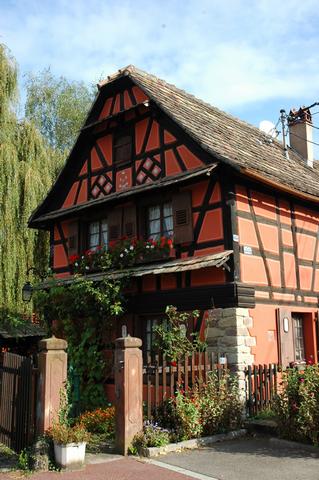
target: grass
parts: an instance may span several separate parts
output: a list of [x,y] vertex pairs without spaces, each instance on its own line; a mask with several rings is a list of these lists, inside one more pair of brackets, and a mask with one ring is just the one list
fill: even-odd
[[275,412],[273,410],[269,409],[265,409],[258,413],[256,416],[252,417],[252,419],[257,420],[275,420],[276,416]]

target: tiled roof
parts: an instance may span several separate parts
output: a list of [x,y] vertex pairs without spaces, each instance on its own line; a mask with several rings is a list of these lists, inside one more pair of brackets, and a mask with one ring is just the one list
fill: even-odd
[[257,128],[222,111],[198,99],[192,95],[131,65],[126,67],[99,84],[101,89],[104,85],[114,81],[123,76],[128,76],[170,117],[204,149],[218,159],[245,173],[252,171],[268,180],[290,187],[306,194],[319,196],[319,169],[316,164],[313,169],[307,166],[304,159],[289,147],[289,159],[286,158],[282,145],[279,141],[275,140],[270,143],[268,137]]

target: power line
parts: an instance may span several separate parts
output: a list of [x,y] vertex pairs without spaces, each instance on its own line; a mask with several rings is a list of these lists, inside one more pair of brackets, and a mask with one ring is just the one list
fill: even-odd
[[290,132],[290,135],[297,137],[309,143],[319,146],[319,143],[318,143],[308,140],[304,137],[298,135],[294,133]]

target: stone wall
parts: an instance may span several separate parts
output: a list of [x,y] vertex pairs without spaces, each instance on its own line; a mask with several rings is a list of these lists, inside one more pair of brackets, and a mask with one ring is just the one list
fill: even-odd
[[245,308],[230,308],[226,309],[218,309],[210,310],[207,322],[207,336],[208,352],[214,356],[216,362],[219,362],[219,359],[226,356],[228,367],[234,372],[238,374],[239,380],[239,388],[244,396],[245,383],[244,370],[246,366],[254,364],[254,356],[251,352],[251,347],[256,346],[256,338],[249,335],[249,330],[253,323],[253,319],[249,314],[249,310]]

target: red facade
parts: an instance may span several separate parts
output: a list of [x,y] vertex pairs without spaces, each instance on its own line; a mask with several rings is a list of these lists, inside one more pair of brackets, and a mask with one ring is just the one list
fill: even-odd
[[[318,236],[319,214],[315,199],[308,201],[298,195],[298,190],[284,191],[269,186],[269,181],[257,180],[230,165],[227,159],[227,145],[214,156],[199,138],[204,130],[199,127],[198,135],[188,133],[184,114],[183,126],[163,105],[162,95],[175,95],[166,84],[158,83],[158,93],[151,88],[154,77],[145,77],[145,86],[134,80],[134,74],[121,73],[103,85],[64,169],[47,198],[30,219],[30,226],[51,230],[51,265],[57,277],[62,279],[71,275],[69,257],[74,254],[81,254],[97,242],[103,241],[106,249],[110,241],[118,241],[123,236],[149,239],[152,235],[170,235],[175,244],[169,259],[156,261],[156,267],[180,259],[175,271],[150,273],[140,276],[133,281],[128,313],[125,319],[130,334],[142,337],[146,345],[151,341],[152,322],[161,320],[167,304],[174,304],[181,310],[201,309],[202,314],[197,324],[189,327],[207,336],[210,347],[217,355],[226,351],[234,364],[249,363],[290,362],[301,358],[317,360],[317,312],[319,283]],[[226,320],[221,321],[217,340],[210,341],[214,331],[214,311],[221,318],[232,318],[232,332],[219,333]],[[220,252],[233,252],[219,264],[213,260]],[[195,261],[187,270],[183,266],[183,261],[192,257]],[[195,260],[201,256],[210,263],[202,266]],[[176,111],[184,108],[181,99],[176,98]],[[206,109],[207,105],[192,99],[198,109]],[[244,355],[235,359],[234,353],[237,345]],[[193,124],[197,120],[189,116],[189,122]]]

